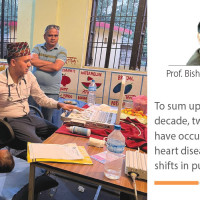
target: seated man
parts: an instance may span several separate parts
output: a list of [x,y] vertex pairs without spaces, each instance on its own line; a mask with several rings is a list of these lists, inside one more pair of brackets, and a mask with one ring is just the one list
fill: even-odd
[[39,143],[43,142],[41,138],[45,138],[49,137],[52,133],[56,131],[58,127],[57,127],[46,120],[39,117],[30,113],[28,101],[28,97],[32,96],[37,103],[42,106],[50,108],[54,108],[68,110],[76,109],[83,110],[73,105],[65,104],[57,101],[46,96],[42,90],[41,90],[35,77],[29,70],[31,58],[30,51],[28,43],[24,42],[20,42],[18,43],[11,43],[7,45],[8,54],[7,59],[9,67],[3,71],[0,72],[0,118],[4,119],[10,124],[14,131],[15,135],[15,140],[9,146],[15,149],[23,149],[27,148],[27,142]]

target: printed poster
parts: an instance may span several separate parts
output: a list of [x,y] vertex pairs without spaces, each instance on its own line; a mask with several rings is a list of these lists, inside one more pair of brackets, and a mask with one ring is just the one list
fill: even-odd
[[[65,99],[75,99],[78,97],[76,97],[78,82],[78,78],[79,70],[74,68],[68,68],[64,67],[62,71],[62,78],[60,90],[60,97],[64,98]],[[77,87],[74,87],[75,86]]]
[[93,79],[95,81],[97,88],[96,93],[97,101],[100,97],[101,103],[104,93],[105,80],[105,76],[106,72],[105,71],[93,70],[82,70],[82,69],[80,70],[79,79],[78,91],[77,93],[82,96],[83,95],[87,96],[88,94],[88,88]]
[[124,94],[123,100],[125,105],[125,102],[132,102],[132,98],[135,96],[136,96],[140,95],[141,89],[141,85],[143,77],[142,75],[134,74],[136,75],[130,74],[126,74],[118,73],[114,72],[116,73],[111,73],[110,88],[109,100],[109,104],[112,106],[118,106],[118,101],[120,94],[122,82],[122,79],[123,75],[126,76],[126,80]]

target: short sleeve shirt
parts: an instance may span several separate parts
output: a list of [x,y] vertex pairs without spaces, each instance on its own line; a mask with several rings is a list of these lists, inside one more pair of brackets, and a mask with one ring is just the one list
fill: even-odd
[[[50,72],[46,72],[34,67],[33,72],[33,73],[36,77],[39,84],[42,90],[47,94],[59,94],[61,79],[62,81],[62,69],[61,69],[58,71]],[[34,48],[33,47],[32,54],[38,54],[39,58],[39,59],[52,62],[54,63],[57,60],[61,60],[65,63],[67,59],[67,53],[66,49],[58,44],[52,49],[51,50],[47,50],[45,46],[45,43],[41,44],[37,44]]]

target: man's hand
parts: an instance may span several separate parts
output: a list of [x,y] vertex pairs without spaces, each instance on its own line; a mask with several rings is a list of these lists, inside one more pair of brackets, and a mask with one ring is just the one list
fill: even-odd
[[72,105],[59,102],[57,105],[57,108],[60,109],[61,108],[65,110],[72,111],[74,109],[78,109],[76,110],[82,111],[85,109],[81,108],[80,108],[76,106]]
[[[52,62],[39,59],[39,55],[35,53],[31,54],[31,64],[35,67],[39,68],[40,70],[45,71],[45,70],[42,69],[44,68],[46,68],[44,67],[49,66],[53,64],[54,66],[54,63]],[[51,69],[50,71],[52,71]]]
[[34,53],[31,56],[31,64],[35,67],[43,71],[48,72],[53,72],[61,70],[61,69],[65,63],[62,60],[58,59],[55,61],[55,63],[48,61],[39,59],[39,55]]
[[32,54],[31,55],[31,59],[39,59],[39,58],[38,54],[34,54],[36,53]]

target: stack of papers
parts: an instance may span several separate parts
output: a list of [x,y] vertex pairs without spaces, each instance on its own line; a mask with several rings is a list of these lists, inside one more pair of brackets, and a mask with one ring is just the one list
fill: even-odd
[[58,144],[50,144],[32,143],[28,143],[27,158],[28,163],[33,162],[38,162],[42,161],[47,162],[56,162],[71,163],[88,164],[92,164],[92,161],[86,150],[84,146],[78,146],[74,143],[70,143],[62,145]]

